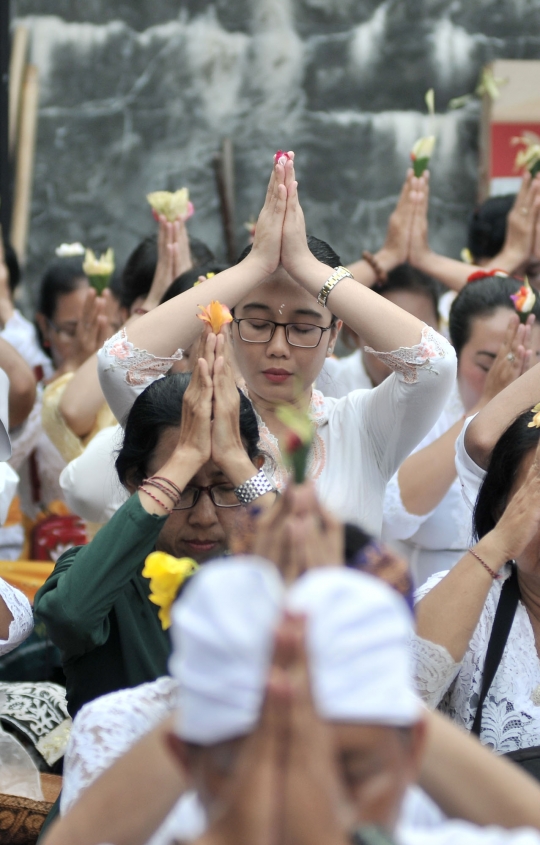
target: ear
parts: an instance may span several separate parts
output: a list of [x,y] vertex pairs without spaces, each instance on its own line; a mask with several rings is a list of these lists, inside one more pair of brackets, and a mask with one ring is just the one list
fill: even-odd
[[190,767],[191,758],[185,743],[173,732],[168,731],[165,735],[164,740],[167,748],[179,766],[185,773],[190,774],[191,765]]
[[326,357],[331,357],[333,354],[335,345],[341,329],[343,324],[343,320],[337,320],[332,328],[330,333],[330,337],[326,353]]

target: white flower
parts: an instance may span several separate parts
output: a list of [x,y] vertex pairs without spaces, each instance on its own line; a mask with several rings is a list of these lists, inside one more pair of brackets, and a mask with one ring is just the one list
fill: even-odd
[[66,243],[62,243],[60,246],[55,249],[55,254],[59,257],[70,257],[77,256],[85,254],[85,249],[83,245],[79,242],[75,242],[70,244]]

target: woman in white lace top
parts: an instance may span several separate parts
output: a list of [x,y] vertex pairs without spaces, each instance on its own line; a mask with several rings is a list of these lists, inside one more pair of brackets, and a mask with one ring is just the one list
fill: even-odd
[[475,531],[480,540],[451,571],[436,574],[418,591],[417,634],[412,644],[416,667],[417,687],[427,705],[441,709],[468,730],[472,730],[481,689],[487,649],[502,588],[512,572],[511,561],[515,561],[520,597],[501,660],[482,709],[481,741],[500,754],[540,745],[540,662],[538,648],[540,640],[540,430],[537,417],[528,410],[514,421],[496,444],[475,511]]
[[[306,238],[304,218],[298,200],[292,155],[276,161],[252,249],[240,263],[152,311],[109,340],[98,356],[103,391],[117,419],[123,420],[137,395],[153,380],[168,371],[179,357],[178,347],[189,348],[201,330],[196,308],[217,299],[235,310],[232,332],[236,360],[258,417],[262,447],[275,464],[274,479],[279,488],[287,481],[277,440],[285,431],[275,412],[277,402],[291,402],[309,408],[316,430],[309,469],[324,503],[345,521],[359,522],[370,533],[380,534],[384,486],[407,455],[435,423],[455,379],[455,356],[449,344],[436,332],[368,288],[375,271],[365,261],[356,272],[357,279],[343,278],[329,293],[328,303],[331,313],[316,300],[340,259],[324,242]],[[341,399],[326,399],[312,387],[327,356],[331,354],[343,319],[395,371],[377,390],[354,391]],[[382,250],[377,255],[378,265],[387,270],[405,260],[416,198],[425,183],[409,175]]]
[[[464,424],[465,416],[475,414],[503,389],[518,378],[529,362],[524,349],[528,346],[534,363],[540,355],[540,325],[537,321],[532,327],[520,324],[511,296],[520,288],[521,282],[513,278],[488,276],[471,282],[457,296],[450,313],[450,336],[458,358],[458,373],[456,386],[435,426],[402,465],[387,486],[384,505],[383,539],[404,541],[410,552],[410,564],[416,585],[420,586],[433,574],[451,568],[461,557],[470,544],[472,525],[470,512],[463,498],[456,472],[456,440]],[[538,321],[540,317],[540,302],[536,301],[532,312]]]

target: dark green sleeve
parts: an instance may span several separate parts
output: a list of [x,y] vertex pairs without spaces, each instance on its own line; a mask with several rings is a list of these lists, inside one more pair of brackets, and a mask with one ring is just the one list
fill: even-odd
[[54,570],[35,597],[34,610],[37,619],[43,621],[53,642],[63,653],[64,659],[82,654],[106,642],[109,634],[109,614],[114,604],[147,556],[153,551],[158,536],[167,518],[149,514],[141,505],[138,494],[134,494],[117,512],[88,545],[70,549],[59,558]]

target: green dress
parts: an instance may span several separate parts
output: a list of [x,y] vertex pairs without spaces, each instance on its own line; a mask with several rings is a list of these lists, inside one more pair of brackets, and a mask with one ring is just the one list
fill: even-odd
[[99,532],[90,544],[70,549],[59,558],[53,572],[36,595],[34,606],[36,619],[45,624],[50,638],[60,651],[65,675],[68,710],[73,718],[84,704],[104,694],[154,680],[167,673],[167,663],[171,648],[168,632],[163,631],[156,606],[149,601],[149,580],[141,575],[146,557],[154,550],[157,538],[167,518],[149,514],[142,507],[138,494],[134,494]]

